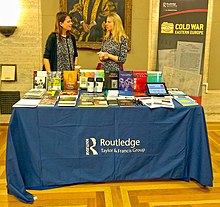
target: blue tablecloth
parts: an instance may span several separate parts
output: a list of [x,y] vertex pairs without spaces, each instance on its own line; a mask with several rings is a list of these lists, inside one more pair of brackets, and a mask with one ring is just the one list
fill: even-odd
[[176,103],[175,109],[160,108],[156,109],[150,109],[147,107],[122,107],[94,108],[58,107],[14,108],[10,122],[8,131],[6,168],[8,193],[14,195],[23,202],[29,203],[33,203],[33,195],[27,192],[26,189],[45,189],[57,186],[61,186],[79,183],[92,182],[100,182],[130,180],[155,179],[179,179],[188,181],[192,178],[205,186],[212,186],[213,179],[210,153],[206,125],[202,106],[183,107]]

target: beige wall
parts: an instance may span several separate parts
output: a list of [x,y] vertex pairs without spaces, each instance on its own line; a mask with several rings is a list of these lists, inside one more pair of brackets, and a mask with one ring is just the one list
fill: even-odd
[[[42,38],[41,33],[42,27],[41,18],[41,9],[40,0],[20,0],[22,9],[21,15],[18,23],[18,27],[13,35],[9,37],[5,37],[4,35],[0,34],[0,64],[17,64],[17,82],[1,82],[0,86],[1,90],[9,90],[13,91],[17,90],[21,91],[21,95],[25,91],[26,91],[32,87],[32,78],[33,70],[39,69],[41,67],[42,47]],[[12,15],[9,10],[8,14]]]
[[219,11],[220,5],[220,1],[218,0],[213,0],[213,6],[212,10],[213,10],[212,16],[211,33],[210,45],[209,58],[209,64],[208,77],[209,89],[216,90],[220,90],[220,57],[219,59],[220,51],[220,40],[219,42],[220,34],[220,15]]
[[[41,0],[41,4],[42,18],[42,53],[44,52],[44,48],[45,46],[46,40],[49,34],[54,30],[55,20],[55,15],[59,10],[59,0]],[[49,5],[51,6],[48,6]]]

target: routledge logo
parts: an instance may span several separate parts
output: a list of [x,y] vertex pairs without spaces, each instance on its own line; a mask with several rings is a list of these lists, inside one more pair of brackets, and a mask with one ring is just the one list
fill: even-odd
[[90,151],[93,155],[98,155],[98,153],[96,149],[95,148],[97,144],[97,142],[95,138],[88,138],[90,139],[86,139],[86,154],[87,156],[90,155]]

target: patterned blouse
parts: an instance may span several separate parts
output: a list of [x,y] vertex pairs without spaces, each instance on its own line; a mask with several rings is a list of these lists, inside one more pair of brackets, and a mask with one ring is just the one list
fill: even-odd
[[69,37],[62,37],[61,35],[61,39],[60,41],[57,34],[57,71],[70,70],[74,70],[74,51],[72,39]]
[[113,38],[114,37],[110,37],[109,39],[103,41],[102,44],[101,51],[103,52],[107,52],[110,54],[118,56],[118,62],[112,61],[114,60],[109,59],[102,61],[102,65],[101,69],[105,70],[106,71],[119,71],[120,69],[120,64],[124,64],[126,60],[128,47],[128,42],[127,38],[123,37],[122,36],[121,43],[116,43]]

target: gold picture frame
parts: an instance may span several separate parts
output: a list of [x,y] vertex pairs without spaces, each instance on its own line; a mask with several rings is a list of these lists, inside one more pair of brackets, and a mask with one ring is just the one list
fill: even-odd
[[[93,4],[91,8],[89,8],[89,4],[90,0],[59,0],[59,3],[60,11],[65,11],[72,15],[71,16],[73,20],[73,33],[77,41],[77,47],[80,48],[97,49],[97,50],[101,48],[101,44],[104,30],[104,20],[99,17],[105,18],[104,17],[105,11],[103,11],[105,7],[99,4],[110,3],[112,5],[107,8],[111,8],[111,11],[115,11],[116,12],[121,16],[124,26],[125,31],[128,36],[128,48],[130,51],[131,45],[131,32],[132,10],[132,0],[96,0]],[[86,9],[84,8],[90,9],[94,12],[96,12],[95,16],[99,16],[98,22],[99,20],[99,22],[96,27],[96,32],[94,36],[93,34],[93,39],[89,37],[88,36],[84,38],[83,36],[86,32],[82,30],[82,26],[80,25],[84,21],[80,21],[79,16],[87,15],[88,11],[87,13],[81,10],[84,9]],[[90,15],[90,19],[95,19],[94,15]],[[87,5],[82,5],[83,3]],[[95,25],[97,20],[95,20]],[[99,39],[96,38],[99,37]]]

